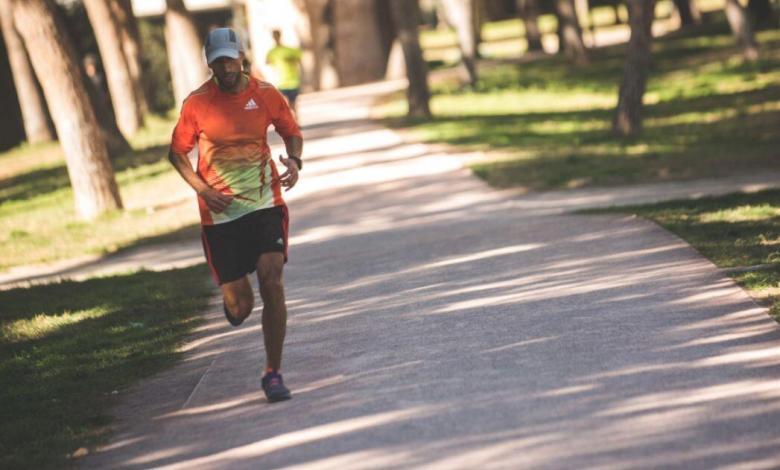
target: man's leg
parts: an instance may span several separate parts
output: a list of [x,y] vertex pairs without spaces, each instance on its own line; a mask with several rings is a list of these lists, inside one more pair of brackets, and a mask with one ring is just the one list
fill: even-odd
[[233,320],[230,322],[236,326],[243,322],[252,312],[254,305],[254,297],[251,285],[247,276],[244,276],[237,280],[222,284],[220,287],[223,295],[227,315]]
[[280,370],[284,340],[286,333],[287,312],[284,293],[283,278],[284,254],[275,252],[262,254],[258,260],[257,269],[257,274],[260,287],[260,292],[264,305],[262,313],[262,320],[265,348],[267,357],[266,368],[275,371]]

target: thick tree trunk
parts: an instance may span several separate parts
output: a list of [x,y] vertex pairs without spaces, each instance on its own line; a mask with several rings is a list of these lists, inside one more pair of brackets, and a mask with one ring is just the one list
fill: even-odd
[[75,54],[53,0],[15,0],[13,4],[15,22],[29,52],[36,75],[43,78],[41,83],[65,156],[69,175],[75,198],[76,210],[82,218],[91,219],[106,211],[121,208],[122,204],[112,168],[109,161],[106,144],[89,101]]
[[748,0],[748,10],[752,18],[755,22],[756,27],[762,29],[778,27],[778,18],[777,14],[774,10],[770,0]]
[[622,82],[620,87],[618,104],[613,122],[613,132],[619,136],[635,136],[641,133],[643,101],[651,59],[652,23],[654,14],[655,0],[627,0],[631,36],[628,44],[627,55]]
[[140,37],[137,22],[132,9],[132,0],[110,0],[111,10],[116,20],[122,43],[122,48],[128,68],[135,90],[136,100],[139,109],[139,113],[142,117],[147,114],[149,109],[141,71],[141,60]]
[[387,40],[387,35],[381,26],[377,9],[378,3],[372,0],[337,0],[332,3],[333,39],[335,54],[335,62],[339,77],[339,81],[342,86],[352,85],[384,79],[386,68],[392,42]]
[[208,74],[202,43],[196,27],[189,14],[182,0],[166,0],[167,9],[165,15],[165,36],[175,98],[177,107],[180,107],[185,98],[193,91],[204,82]]
[[117,22],[109,4],[109,0],[83,0],[88,15],[95,35],[100,52],[109,89],[111,100],[119,129],[126,138],[132,137],[143,123],[139,105],[136,99],[136,88],[131,76],[123,47],[123,43]]
[[589,63],[589,57],[582,36],[582,32],[573,0],[555,0],[556,13],[559,23],[560,50],[564,52],[568,58],[578,64],[583,65]]
[[419,42],[419,33],[418,28],[421,16],[417,0],[393,0],[391,4],[393,20],[397,30],[398,37],[402,46],[408,80],[409,84],[407,89],[408,111],[409,116],[424,117],[430,117],[429,101],[430,97],[427,78],[428,73],[427,65],[424,60]]
[[2,23],[2,32],[5,43],[10,66],[17,95],[21,110],[22,118],[27,141],[31,143],[45,142],[54,140],[55,136],[49,124],[44,100],[22,40],[19,35],[14,24],[11,0],[0,0],[0,19]]
[[447,22],[455,29],[461,53],[462,64],[464,68],[465,77],[471,87],[476,86],[478,79],[476,64],[476,32],[474,26],[473,14],[474,12],[473,0],[441,0],[444,7]]
[[738,0],[726,0],[725,11],[731,29],[739,45],[742,49],[742,53],[745,59],[752,61],[758,59],[758,46],[754,36],[753,28],[749,19],[746,9],[742,7]]
[[689,26],[701,23],[701,14],[694,0],[674,0],[674,3],[679,13],[682,25],[683,26]]
[[519,14],[522,18],[525,29],[525,35],[528,45],[528,51],[543,51],[542,36],[538,24],[539,9],[538,4],[538,0],[517,0],[517,5]]

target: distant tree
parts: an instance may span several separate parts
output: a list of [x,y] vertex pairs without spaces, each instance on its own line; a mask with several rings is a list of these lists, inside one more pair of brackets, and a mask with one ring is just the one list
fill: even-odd
[[476,46],[477,42],[476,37],[473,0],[441,0],[447,23],[455,29],[461,54],[462,64],[464,68],[469,85],[473,87],[477,85],[478,77],[476,62],[477,55]]
[[132,0],[110,0],[111,10],[116,20],[122,41],[122,48],[135,89],[136,97],[140,113],[143,117],[149,110],[148,100],[146,96],[142,73],[141,63],[142,63],[140,35],[137,20],[132,9]]
[[126,138],[132,137],[143,124],[143,118],[137,96],[138,89],[131,74],[124,49],[124,43],[116,17],[112,10],[109,0],[83,0],[88,15],[97,41],[101,56],[118,127]]
[[380,12],[380,8],[389,7],[378,2],[362,0],[337,0],[331,4],[332,24],[332,38],[335,54],[335,62],[341,85],[351,85],[384,79],[393,37],[389,11]]
[[407,89],[408,109],[409,116],[426,117],[431,117],[429,105],[430,94],[427,79],[428,71],[419,42],[419,27],[421,20],[421,13],[419,7],[418,0],[393,0],[391,4],[393,20],[397,30],[398,37],[403,49],[409,85]]
[[11,0],[0,0],[0,18],[4,40],[15,87],[21,111],[23,123],[27,141],[31,143],[44,142],[54,140],[55,136],[49,125],[46,110],[46,105],[40,90],[31,64],[22,40],[19,36],[14,23]]
[[648,74],[651,61],[652,23],[654,15],[655,0],[627,0],[629,23],[631,31],[622,81],[619,91],[618,103],[612,126],[614,134],[621,136],[635,136],[641,133],[642,123],[643,96],[645,92]]
[[202,42],[194,23],[182,0],[166,0],[165,25],[165,34],[174,92],[177,107],[181,106],[184,99],[206,79],[208,73],[204,55]]
[[587,50],[583,40],[581,28],[573,0],[555,0],[555,7],[559,25],[560,50],[562,50],[568,58],[578,64],[583,65],[589,63],[589,58]]
[[88,97],[73,48],[53,0],[13,0],[14,21],[28,51],[36,74],[39,78],[65,157],[69,175],[74,194],[77,213],[84,219],[91,219],[108,210],[122,208],[121,201],[113,170],[109,161],[107,147]]
[[517,7],[520,17],[522,18],[525,30],[525,35],[528,45],[528,51],[543,51],[542,36],[538,24],[539,9],[538,0],[517,0]]
[[679,13],[682,25],[685,26],[689,26],[701,23],[701,14],[694,0],[674,0],[674,3]]
[[748,0],[748,10],[755,21],[755,25],[760,29],[778,27],[778,16],[774,9],[770,0]]
[[726,0],[725,7],[725,13],[733,34],[742,50],[742,54],[745,59],[752,61],[758,59],[758,45],[755,39],[753,28],[746,10],[737,0]]

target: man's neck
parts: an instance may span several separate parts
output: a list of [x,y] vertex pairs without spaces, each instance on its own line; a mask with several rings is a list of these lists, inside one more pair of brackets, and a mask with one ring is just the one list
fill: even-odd
[[239,78],[235,86],[231,88],[227,88],[221,83],[217,77],[214,77],[215,81],[220,89],[221,91],[232,94],[238,94],[244,91],[248,85],[248,77],[242,73]]

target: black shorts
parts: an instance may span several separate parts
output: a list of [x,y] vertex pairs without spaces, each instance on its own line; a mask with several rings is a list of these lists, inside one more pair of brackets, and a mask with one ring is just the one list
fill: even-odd
[[300,89],[297,88],[293,89],[281,89],[279,90],[287,99],[290,105],[293,106],[295,103],[299,94],[299,90]]
[[239,279],[255,271],[259,257],[262,253],[277,252],[284,253],[285,263],[287,259],[289,216],[285,205],[255,211],[230,222],[202,226],[202,239],[205,255],[215,281],[219,285]]

